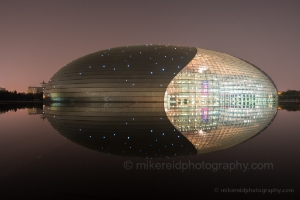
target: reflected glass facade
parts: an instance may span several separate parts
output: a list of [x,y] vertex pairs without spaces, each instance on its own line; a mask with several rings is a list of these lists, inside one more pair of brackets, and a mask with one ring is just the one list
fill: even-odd
[[255,106],[255,107],[250,106],[240,107],[230,106],[232,107],[220,106],[211,106],[207,105],[203,106],[194,106],[190,105],[182,106],[175,106],[167,110],[166,113],[170,121],[178,131],[188,139],[195,147],[198,154],[205,153],[228,148],[243,142],[257,135],[270,125],[277,113],[277,105],[274,101],[274,104],[267,104],[263,103]]

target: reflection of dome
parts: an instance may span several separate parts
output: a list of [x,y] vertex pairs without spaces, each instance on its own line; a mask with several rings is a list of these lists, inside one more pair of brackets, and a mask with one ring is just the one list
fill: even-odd
[[196,116],[192,106],[188,112],[184,109],[180,108],[173,108],[171,112],[165,112],[163,103],[85,103],[69,104],[53,103],[45,107],[45,115],[55,130],[68,139],[78,144],[94,150],[114,155],[137,157],[147,157],[152,158],[186,156],[209,152],[224,149],[248,140],[257,134],[268,125],[276,113],[276,107],[261,106],[257,109],[251,110],[246,108],[240,109],[226,109],[219,107],[209,107],[205,115]]
[[166,115],[163,108],[163,103],[90,103],[66,104],[54,103],[45,107],[45,116],[55,130],[65,137],[73,142],[88,148],[105,153],[122,156],[158,158],[163,157],[171,157],[195,155],[197,152],[194,146],[171,124]]

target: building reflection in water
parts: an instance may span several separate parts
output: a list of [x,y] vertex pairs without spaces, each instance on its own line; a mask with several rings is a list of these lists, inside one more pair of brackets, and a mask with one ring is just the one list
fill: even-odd
[[195,104],[185,105],[185,104],[166,107],[166,112],[169,119],[176,129],[193,144],[196,149],[198,154],[210,152],[228,148],[243,142],[253,137],[268,127],[273,120],[277,112],[277,105],[273,103],[260,104],[255,106],[251,105],[245,106],[217,106],[199,105]]
[[42,115],[44,113],[43,108],[33,107],[31,108],[27,108],[28,114],[29,115],[34,115],[41,114]]
[[49,104],[44,107],[45,116],[56,131],[73,142],[85,147],[98,151],[114,155],[134,157],[142,157],[151,158],[168,157],[187,156],[210,152],[227,148],[245,141],[253,137],[268,127],[274,118],[277,112],[277,105],[273,103],[240,107],[238,106],[203,106],[192,104],[185,104],[173,106],[168,102],[169,106],[163,103],[79,103],[75,104],[53,103]]

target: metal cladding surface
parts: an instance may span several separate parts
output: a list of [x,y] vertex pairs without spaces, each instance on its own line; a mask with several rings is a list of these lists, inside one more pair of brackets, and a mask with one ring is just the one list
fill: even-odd
[[66,103],[52,103],[45,106],[45,113],[44,115],[55,130],[68,139],[75,143],[90,149],[113,155],[135,157],[146,157],[151,158],[172,157],[196,155],[197,152],[193,144],[177,130],[168,119],[163,109],[163,103],[76,103],[72,104]]
[[90,54],[80,58],[68,64],[55,73],[48,83],[44,93],[46,101],[89,101],[104,102],[108,101],[113,102],[163,102],[164,98],[164,94],[168,85],[175,75],[183,69],[193,58],[197,52],[196,48],[170,45],[139,45],[135,46],[127,46],[109,49]]

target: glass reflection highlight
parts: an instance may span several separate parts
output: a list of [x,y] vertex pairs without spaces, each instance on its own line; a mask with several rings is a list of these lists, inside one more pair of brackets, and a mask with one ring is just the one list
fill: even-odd
[[196,106],[198,105],[175,106],[166,108],[166,112],[169,119],[176,129],[194,145],[198,154],[210,152],[228,148],[243,142],[253,137],[268,127],[273,120],[277,112],[277,106],[272,104],[266,104],[253,107],[251,105],[244,108],[232,106],[227,107],[225,106]]

